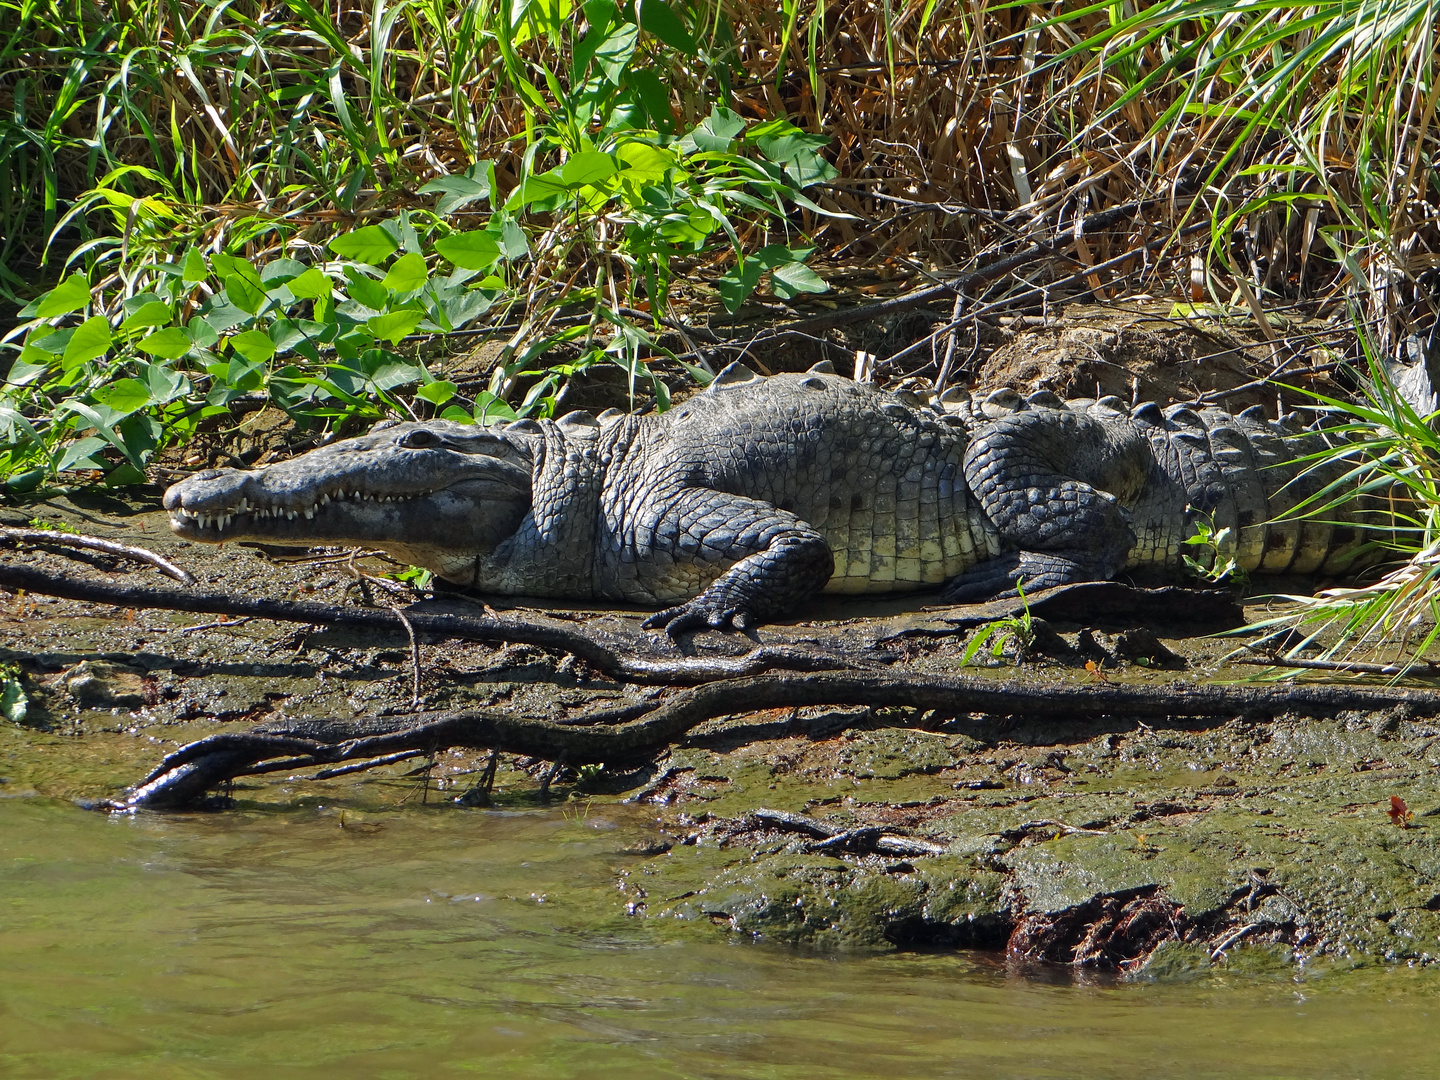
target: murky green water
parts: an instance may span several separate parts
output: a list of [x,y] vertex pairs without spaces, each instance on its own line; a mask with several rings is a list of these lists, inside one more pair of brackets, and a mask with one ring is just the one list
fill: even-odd
[[378,829],[341,828],[338,814],[322,809],[110,819],[40,799],[0,799],[0,1077],[406,1077],[410,1076],[647,1077],[1431,1077],[1439,1070],[1440,978],[1404,970],[1294,982],[1282,976],[1161,984],[1076,986],[1008,976],[993,960],[952,955],[815,956],[755,944],[719,943],[706,932],[672,933],[624,916],[613,900],[614,875],[642,820],[617,810],[577,815],[415,809],[368,816]]

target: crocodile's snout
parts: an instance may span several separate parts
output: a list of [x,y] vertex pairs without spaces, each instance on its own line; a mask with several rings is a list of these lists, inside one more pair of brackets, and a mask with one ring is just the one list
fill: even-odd
[[[163,505],[166,510],[177,510],[188,507],[196,501],[197,494],[201,494],[201,487],[229,478],[233,481],[229,485],[219,484],[211,488],[203,494],[224,497],[243,488],[244,475],[236,470],[224,469],[210,469],[199,472],[172,486],[166,491],[163,500]],[[187,502],[187,494],[190,498]]]
[[172,485],[163,498],[172,531],[183,539],[206,543],[245,541],[294,546],[333,544],[378,546],[404,562],[425,566],[457,580],[472,578],[475,560],[513,533],[531,506],[531,460],[528,444],[517,444],[487,432],[441,422],[399,425],[252,470],[208,469]]

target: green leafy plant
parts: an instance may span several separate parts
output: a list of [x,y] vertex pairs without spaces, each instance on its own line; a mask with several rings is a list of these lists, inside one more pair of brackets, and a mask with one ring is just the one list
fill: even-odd
[[429,588],[434,578],[434,572],[424,568],[409,566],[403,570],[387,576],[394,580],[408,583],[416,593],[424,594]]
[[1185,545],[1198,549],[1195,556],[1182,553],[1181,557],[1185,566],[1200,580],[1216,584],[1228,581],[1243,585],[1249,577],[1235,558],[1236,547],[1234,529],[1227,526],[1216,531],[1212,517],[1187,509],[1187,513],[1193,514],[1196,533],[1182,541]]
[[[646,288],[652,312],[663,309],[676,258],[701,252],[715,241],[737,245],[735,210],[784,218],[784,199],[804,199],[796,185],[827,172],[818,140],[781,121],[748,128],[735,114],[719,109],[682,138],[663,140],[654,132],[617,130],[550,169],[526,175],[479,228],[453,229],[439,215],[495,199],[494,169],[488,161],[420,189],[438,197],[437,214],[408,213],[334,237],[312,263],[279,257],[261,265],[235,255],[193,248],[107,290],[77,271],[26,307],[11,346],[19,349],[0,394],[0,473],[12,490],[25,490],[72,469],[101,469],[112,486],[140,482],[156,451],[188,439],[207,418],[222,416],[239,400],[261,395],[299,419],[320,424],[433,414],[468,424],[552,413],[568,378],[598,363],[616,364],[666,408],[669,390],[648,364],[665,353],[651,332],[627,314]],[[495,363],[488,389],[465,399],[455,384],[397,349],[410,337],[449,334],[495,312],[527,312]],[[733,279],[721,277],[720,294],[737,307],[765,274],[783,297],[825,287],[802,262],[809,250],[772,244],[741,260]],[[599,264],[595,286],[535,299],[536,266],[564,264],[576,244],[589,244],[626,268],[623,301]],[[590,311],[583,319],[562,318],[579,304]],[[577,355],[557,363],[552,356],[566,347]]]
[[1003,657],[1007,649],[1011,649],[1016,663],[1023,663],[1035,641],[1032,615],[1021,583],[1017,581],[1016,586],[1022,606],[1021,614],[986,623],[977,628],[966,643],[961,659],[962,664],[971,664],[983,649],[987,649],[991,658],[998,661]]

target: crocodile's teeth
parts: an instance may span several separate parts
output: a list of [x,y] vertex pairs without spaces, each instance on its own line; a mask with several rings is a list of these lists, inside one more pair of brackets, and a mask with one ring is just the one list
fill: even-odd
[[225,514],[220,519],[218,528],[222,531],[228,529],[232,516],[231,514]]
[[287,520],[293,521],[297,517],[297,513],[294,509],[287,511]]
[[210,519],[209,515],[201,515],[200,520],[202,530],[203,529],[208,529],[210,525]]
[[305,514],[306,519],[309,520],[313,519],[315,515],[315,508],[313,505],[306,509]]
[[329,493],[326,493],[322,495],[319,505],[322,506],[329,505],[327,504],[331,501]]

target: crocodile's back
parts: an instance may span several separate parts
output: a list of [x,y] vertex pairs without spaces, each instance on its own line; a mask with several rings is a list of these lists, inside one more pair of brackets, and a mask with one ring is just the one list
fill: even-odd
[[709,389],[668,412],[645,434],[647,470],[666,471],[682,464],[685,483],[767,502],[806,521],[825,537],[835,557],[835,571],[826,589],[833,592],[894,592],[935,586],[1001,550],[998,534],[981,513],[975,512],[962,475],[966,436],[963,424],[904,396],[886,393],[832,374],[816,372],[762,378],[740,369],[732,369]]

